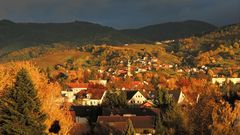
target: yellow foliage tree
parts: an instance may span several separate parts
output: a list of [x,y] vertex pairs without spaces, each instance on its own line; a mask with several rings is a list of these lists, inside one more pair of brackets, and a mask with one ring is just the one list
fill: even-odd
[[18,71],[23,68],[27,70],[29,73],[38,92],[38,96],[40,99],[42,103],[42,108],[45,113],[49,115],[45,123],[46,124],[48,129],[49,129],[54,121],[57,120],[60,122],[61,130],[60,129],[60,134],[68,134],[69,130],[71,129],[73,125],[73,121],[71,116],[67,109],[60,109],[63,108],[67,108],[65,107],[61,107],[62,105],[62,101],[63,101],[60,94],[61,88],[59,84],[57,83],[50,83],[47,78],[47,76],[40,71],[40,69],[35,66],[31,63],[27,62],[10,62],[12,63],[8,63],[0,65],[0,98],[4,92],[4,90],[6,90],[11,87],[15,81],[15,78]]
[[212,135],[220,135],[218,134],[225,135],[235,135],[240,134],[240,121],[239,123],[240,115],[240,102],[236,102],[235,105],[234,109],[232,109],[232,107],[227,102],[223,101],[222,100],[222,104],[219,105],[214,108],[212,115],[213,120],[213,124],[211,125],[212,131]]

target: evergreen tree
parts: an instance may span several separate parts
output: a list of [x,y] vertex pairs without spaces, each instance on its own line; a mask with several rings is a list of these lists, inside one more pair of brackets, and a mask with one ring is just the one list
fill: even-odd
[[0,134],[5,134],[3,135],[11,134],[26,135],[30,135],[34,134],[39,135],[46,134],[44,133],[46,126],[45,128],[44,122],[46,118],[46,116],[41,110],[41,105],[40,101],[37,96],[37,91],[36,91],[28,73],[25,69],[21,69],[17,74],[16,81],[12,89],[7,90],[5,94],[0,100]]
[[156,106],[160,108],[160,109],[165,111],[172,110],[174,106],[175,105],[173,100],[168,93],[169,92],[165,89],[159,89],[161,90],[157,90],[156,98],[153,100],[155,101],[153,101]]
[[186,134],[186,129],[185,125],[181,111],[174,102],[171,96],[169,95],[167,90],[165,89],[161,89],[157,91],[157,93],[156,97],[154,101],[155,105],[160,109],[160,111],[157,117],[156,130],[156,134],[162,134],[160,135],[169,134],[176,134],[180,135],[182,134]]
[[129,118],[128,121],[128,125],[125,135],[135,135],[136,134],[131,120]]
[[111,108],[116,107],[124,107],[128,104],[127,103],[126,93],[122,91],[107,91],[107,92],[103,100],[103,101],[102,105],[104,106],[113,107]]
[[159,115],[157,115],[156,118],[155,132],[155,135],[164,135],[165,134],[165,130],[166,130],[161,120]]

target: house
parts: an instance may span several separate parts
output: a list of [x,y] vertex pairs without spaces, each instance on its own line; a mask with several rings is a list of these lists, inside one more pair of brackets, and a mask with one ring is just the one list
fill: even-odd
[[98,84],[102,84],[100,85],[106,86],[107,84],[107,80],[89,80],[89,83]]
[[76,98],[76,97],[73,91],[72,91],[64,90],[66,91],[61,91],[61,95],[67,99],[67,102],[73,102]]
[[158,62],[158,59],[157,58],[153,58],[152,57],[151,62]]
[[92,90],[87,90],[79,92],[77,95],[77,99],[79,104],[83,106],[97,106],[101,105],[104,97],[106,93],[106,90],[104,89],[90,89]]
[[73,102],[76,98],[76,96],[75,95],[79,92],[85,90],[89,89],[88,88],[88,84],[86,83],[81,83],[76,82],[72,83],[67,83],[66,86],[67,84],[67,89],[63,91],[61,91],[61,94],[62,96],[67,98],[67,102]]
[[134,91],[129,90],[124,92],[126,92],[126,93],[128,104],[133,105],[140,105],[147,101],[146,97],[139,91],[134,90]]
[[212,82],[213,84],[217,83],[221,85],[225,82],[230,83],[228,82],[232,82],[234,84],[240,83],[240,78],[212,78]]
[[[153,116],[120,116],[116,115],[114,116],[98,116],[97,123],[97,125],[95,131],[101,134],[109,134],[109,132],[105,132],[110,130],[113,134],[124,134],[127,129],[129,119],[132,121],[134,129],[135,129],[136,135],[151,135],[155,133],[155,117]],[[106,130],[101,129],[101,128],[105,128]]]
[[169,91],[169,95],[173,98],[176,103],[181,103],[185,100],[185,96],[181,90],[175,89],[177,90],[171,90]]
[[75,82],[73,83],[68,83],[66,84],[69,90],[70,88],[71,92],[72,90],[74,94],[75,94],[81,91],[82,90],[87,90],[88,88],[88,83],[81,83]]

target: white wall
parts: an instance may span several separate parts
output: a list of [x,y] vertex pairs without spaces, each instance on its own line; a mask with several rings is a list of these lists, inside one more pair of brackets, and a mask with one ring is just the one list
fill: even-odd
[[132,98],[133,99],[131,99],[127,102],[130,104],[141,104],[145,102],[146,101],[148,100],[138,91]]

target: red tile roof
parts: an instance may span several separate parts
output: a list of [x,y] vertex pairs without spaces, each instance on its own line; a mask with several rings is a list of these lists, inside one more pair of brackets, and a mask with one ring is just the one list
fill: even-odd
[[89,94],[90,95],[90,99],[101,99],[105,91],[105,89],[88,89],[90,90],[79,91],[81,92],[77,93],[77,97],[82,98],[86,98],[86,95]]
[[154,104],[153,103],[148,101],[148,102],[143,103],[141,106],[142,108],[149,107],[153,107]]
[[88,88],[88,83],[81,83],[75,82],[73,83],[67,83],[66,85],[70,88]]
[[131,81],[129,82],[125,82],[122,84],[122,88],[129,89],[130,90],[131,88],[131,90],[135,89],[135,90],[144,88],[144,84],[140,81]]

